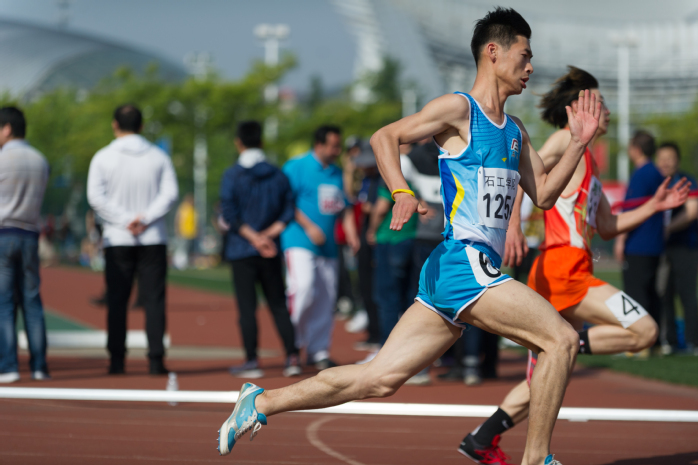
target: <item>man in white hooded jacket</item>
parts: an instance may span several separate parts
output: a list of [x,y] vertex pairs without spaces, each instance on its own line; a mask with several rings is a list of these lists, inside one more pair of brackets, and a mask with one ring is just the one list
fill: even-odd
[[163,337],[165,330],[165,292],[167,265],[167,234],[165,216],[177,200],[178,189],[175,171],[168,155],[140,135],[142,127],[142,113],[134,105],[123,105],[115,110],[112,124],[115,140],[95,154],[90,165],[87,184],[88,203],[104,221],[103,242],[106,266],[105,272],[108,312],[108,339],[107,346],[111,356],[110,374],[124,374],[127,307],[135,275],[138,276],[139,295],[146,314],[146,330],[149,346],[150,375],[168,374],[163,361],[164,355]]

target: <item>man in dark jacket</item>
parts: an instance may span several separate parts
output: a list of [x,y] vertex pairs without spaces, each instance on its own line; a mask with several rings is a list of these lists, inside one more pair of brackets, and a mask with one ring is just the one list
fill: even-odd
[[261,149],[262,127],[257,121],[246,121],[238,125],[235,142],[240,155],[237,163],[226,171],[222,180],[220,192],[222,218],[228,227],[225,258],[232,263],[233,281],[238,301],[241,331],[246,353],[247,361],[243,364],[229,369],[232,375],[248,378],[261,378],[263,374],[257,359],[258,331],[255,313],[257,304],[256,283],[260,283],[286,350],[287,359],[284,376],[295,376],[301,373],[293,328],[286,303],[282,256],[279,252],[279,236],[295,213],[293,195],[287,178],[279,169],[267,162]]

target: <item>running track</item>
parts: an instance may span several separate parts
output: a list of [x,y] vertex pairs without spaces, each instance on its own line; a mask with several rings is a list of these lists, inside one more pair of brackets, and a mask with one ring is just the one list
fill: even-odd
[[[471,463],[454,451],[464,433],[476,427],[480,419],[312,414],[289,414],[273,417],[252,444],[245,437],[230,456],[221,458],[216,453],[216,430],[229,413],[229,405],[185,404],[172,407],[165,404],[143,403],[0,400],[0,464],[234,463],[243,464],[331,464],[369,465],[390,464]],[[553,450],[565,465],[669,465],[698,464],[698,423],[569,422],[558,421],[553,440]],[[698,410],[698,389],[677,386],[604,371],[578,369],[563,405],[573,407],[649,408]],[[229,297],[171,286],[168,296],[168,326],[174,346],[240,347],[233,301]],[[23,381],[13,386],[148,389],[164,389],[165,379],[148,377],[146,361],[139,358],[129,359],[127,377],[105,377],[107,362],[105,356],[49,357],[53,380],[39,384],[27,380],[26,355],[22,355]],[[105,311],[88,305],[87,297],[99,294],[104,287],[100,276],[78,270],[58,268],[43,270],[43,295],[46,306],[85,324],[103,329]],[[405,387],[387,402],[495,404],[524,375],[525,361],[514,354],[505,354],[500,370],[501,379],[468,389],[461,384],[436,383],[430,387]],[[241,383],[227,374],[226,368],[238,360],[182,358],[169,361],[169,367],[178,372],[181,390],[237,390]],[[266,311],[262,313],[261,345],[270,356],[262,360],[268,375],[260,384],[276,388],[289,382],[279,374],[282,366],[281,349]],[[348,364],[365,356],[350,349],[357,337],[344,332],[341,325],[336,325],[334,358]],[[516,463],[521,459],[525,438],[525,424],[508,432],[502,444]],[[142,313],[130,312],[130,329],[143,328]]]

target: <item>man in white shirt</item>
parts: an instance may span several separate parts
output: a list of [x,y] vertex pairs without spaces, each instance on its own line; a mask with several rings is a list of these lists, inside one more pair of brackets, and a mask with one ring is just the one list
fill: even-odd
[[105,252],[108,317],[108,347],[111,357],[110,374],[124,374],[127,306],[136,273],[140,297],[146,315],[146,330],[149,346],[150,375],[168,374],[163,362],[164,354],[163,338],[165,330],[165,289],[167,266],[167,236],[165,216],[177,200],[178,189],[175,171],[168,155],[141,136],[142,114],[134,105],[123,105],[116,109],[112,123],[115,140],[95,154],[91,162],[88,176],[87,193],[89,204],[104,221],[103,242]]
[[45,158],[25,141],[26,122],[23,113],[15,107],[0,108],[0,328],[0,383],[10,383],[20,379],[17,354],[17,338],[15,329],[16,313],[16,297],[22,308],[30,353],[30,367],[33,380],[49,380],[46,358],[46,333],[43,307],[39,290],[40,284],[38,247],[40,211],[49,175],[49,168]]

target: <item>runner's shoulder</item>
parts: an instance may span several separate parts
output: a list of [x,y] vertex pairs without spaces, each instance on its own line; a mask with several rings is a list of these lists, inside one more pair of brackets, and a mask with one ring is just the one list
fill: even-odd
[[470,104],[469,99],[462,94],[450,93],[436,98],[427,104],[425,108],[436,111],[442,115],[446,115],[460,119],[469,120],[470,116]]
[[518,117],[508,114],[507,115],[518,127],[521,133],[522,137],[522,141],[524,144],[529,142],[530,140],[529,136],[522,122]]

